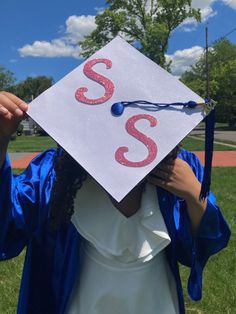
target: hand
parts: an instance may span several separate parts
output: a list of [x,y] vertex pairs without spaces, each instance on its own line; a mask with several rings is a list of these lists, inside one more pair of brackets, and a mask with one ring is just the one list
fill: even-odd
[[147,177],[147,181],[168,191],[185,200],[187,205],[188,210],[191,222],[192,231],[194,235],[195,234],[205,210],[207,205],[207,200],[200,200],[199,197],[201,188],[201,184],[196,177],[194,173],[188,163],[178,158],[175,159],[160,163]]
[[167,162],[162,162],[151,172],[147,178],[148,182],[157,186],[161,187],[174,194],[186,200],[190,199],[188,198],[199,196],[201,185],[197,179],[190,166],[184,161],[179,158],[175,158],[177,159],[166,161]]
[[17,130],[19,124],[25,117],[26,119],[26,112],[28,108],[28,105],[22,100],[16,96],[10,93],[6,92],[2,91],[4,92],[0,92],[0,139],[4,141],[5,140],[9,140],[9,139],[13,133]]

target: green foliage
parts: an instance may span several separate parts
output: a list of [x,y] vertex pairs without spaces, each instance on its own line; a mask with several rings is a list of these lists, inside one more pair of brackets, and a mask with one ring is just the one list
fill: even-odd
[[130,43],[134,45],[143,53],[155,62],[163,66],[167,66],[165,63],[165,56],[168,46],[168,41],[172,31],[187,18],[193,18],[200,21],[200,10],[193,9],[189,0],[108,0],[106,2],[108,6],[104,11],[96,16],[96,22],[97,28],[80,43],[82,50],[82,55],[87,58],[88,57],[106,44],[113,38],[118,35],[124,36]]
[[2,90],[6,90],[11,86],[13,85],[15,81],[15,77],[14,77],[13,73],[6,69],[4,67],[0,65],[0,91]]
[[24,81],[14,86],[12,86],[9,90],[22,99],[26,101],[30,101],[38,96],[47,89],[53,85],[53,81],[52,77],[43,76],[39,76],[37,77],[29,77]]
[[[223,39],[216,42],[209,51],[209,74],[210,80],[209,84],[210,88],[210,97],[217,101],[218,105],[216,108],[216,120],[223,123],[227,122],[230,126],[234,126],[236,123],[236,46],[226,39]],[[206,97],[206,87],[205,52],[197,63],[188,71],[182,75],[181,80],[192,89],[203,97]]]

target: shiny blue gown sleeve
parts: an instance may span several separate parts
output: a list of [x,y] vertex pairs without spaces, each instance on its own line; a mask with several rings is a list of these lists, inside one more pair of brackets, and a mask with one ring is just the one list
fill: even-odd
[[[208,198],[206,210],[202,218],[195,237],[193,238],[191,231],[191,227],[186,204],[183,200],[178,200],[174,210],[174,216],[177,238],[177,250],[178,260],[183,264],[191,268],[188,284],[188,293],[193,300],[197,300],[201,299],[202,293],[202,275],[203,269],[209,257],[227,246],[230,236],[230,230],[216,203],[214,195],[211,192]],[[198,179],[201,183],[203,176],[203,169],[198,159],[195,155],[184,150],[182,150],[180,157],[189,163]]]
[[48,215],[48,205],[54,178],[53,161],[55,153],[55,149],[51,149],[40,154],[34,159],[23,173],[17,176],[13,175],[9,160],[7,156],[3,165],[0,171],[0,260],[8,259],[18,255],[37,232],[41,232],[42,228],[42,224],[46,222]]

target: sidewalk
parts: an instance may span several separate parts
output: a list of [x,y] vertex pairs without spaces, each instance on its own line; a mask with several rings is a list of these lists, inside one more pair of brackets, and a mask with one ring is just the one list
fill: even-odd
[[[214,151],[213,156],[213,167],[236,167],[236,151]],[[16,168],[23,169],[27,167],[29,163],[33,158],[39,154],[39,153],[35,152],[37,153],[9,153],[9,155],[11,162],[13,168]],[[204,152],[202,151],[196,151],[198,152],[194,152],[198,157],[203,165],[204,163]]]

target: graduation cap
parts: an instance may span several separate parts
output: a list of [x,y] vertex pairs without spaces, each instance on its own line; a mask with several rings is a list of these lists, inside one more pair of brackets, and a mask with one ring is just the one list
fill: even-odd
[[[206,117],[212,116],[209,113],[214,105],[212,101],[204,100],[169,73],[142,54],[120,37],[117,37],[38,97],[31,102],[28,114],[61,146],[113,197],[119,202],[160,162],[193,129]],[[212,152],[213,138],[213,125],[209,126],[209,121],[207,139],[208,150],[207,159],[201,197],[206,197],[209,190]],[[210,123],[214,120],[209,118]]]

